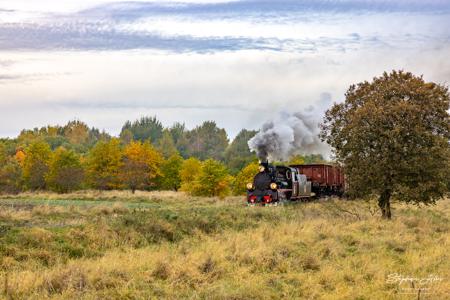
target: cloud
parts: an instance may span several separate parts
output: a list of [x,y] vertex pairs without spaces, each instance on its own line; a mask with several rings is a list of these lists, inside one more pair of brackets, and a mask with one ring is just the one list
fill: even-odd
[[[450,50],[450,13],[448,1],[363,1],[353,0],[243,1],[220,3],[145,3],[141,1],[108,3],[98,0],[73,0],[69,1],[45,0],[33,5],[29,0],[16,0],[0,6],[5,9],[17,9],[14,13],[0,11],[0,136],[15,136],[22,129],[54,123],[62,124],[75,117],[117,135],[124,121],[146,115],[156,115],[167,125],[180,120],[192,128],[205,120],[215,120],[233,136],[242,128],[257,129],[267,120],[275,118],[278,111],[301,111],[320,102],[325,92],[332,101],[342,101],[345,90],[351,84],[363,81],[393,69],[404,69],[438,82],[450,82],[448,54]],[[97,5],[88,9],[74,11],[73,7],[86,7]],[[58,13],[47,13],[59,4]],[[39,13],[33,12],[40,4]]]
[[219,51],[233,51],[253,49],[266,51],[315,52],[323,49],[327,50],[346,51],[363,47],[389,46],[394,43],[396,47],[418,43],[422,46],[449,42],[450,6],[446,1],[377,1],[341,0],[337,1],[311,0],[292,1],[288,0],[272,1],[249,0],[216,3],[132,2],[118,2],[108,3],[74,13],[42,15],[20,22],[0,22],[0,50],[108,50],[153,49],[182,53],[187,52],[205,53]]

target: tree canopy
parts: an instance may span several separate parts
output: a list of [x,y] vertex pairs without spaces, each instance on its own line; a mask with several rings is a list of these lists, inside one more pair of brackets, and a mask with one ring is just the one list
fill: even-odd
[[27,148],[25,152],[25,157],[23,163],[23,177],[25,185],[28,189],[34,190],[45,189],[46,185],[45,177],[49,169],[49,162],[51,155],[51,151],[50,147],[46,142],[42,141],[35,141],[30,144]]
[[193,156],[201,160],[206,160],[204,159],[211,158],[217,160],[224,160],[224,152],[228,145],[228,140],[226,131],[222,128],[218,128],[218,127],[214,121],[206,121],[200,126],[198,126],[191,131],[187,132],[186,136],[188,141],[188,152],[190,156]]
[[364,82],[351,86],[347,92],[345,102],[337,104],[327,111],[322,126],[321,138],[334,148],[336,159],[345,166],[349,195],[353,197],[377,196],[382,216],[390,219],[390,199],[416,203],[433,203],[448,191],[449,166],[450,152],[449,146],[450,132],[449,97],[448,88],[431,82],[425,82],[423,78],[404,71],[394,71],[375,78],[370,82]]
[[129,130],[132,134],[134,140],[138,140],[144,142],[150,140],[151,143],[156,144],[162,136],[163,130],[163,126],[161,122],[154,116],[152,117],[143,117],[140,119],[133,122],[127,121],[122,128],[122,132]]
[[80,188],[84,178],[84,171],[78,155],[74,151],[65,149],[61,147],[56,150],[51,156],[49,164],[49,171],[46,177],[47,184],[51,190],[61,193],[65,193],[76,190]]
[[148,190],[152,188],[156,185],[155,180],[161,173],[160,169],[163,159],[160,153],[151,145],[149,141],[143,143],[139,141],[132,142],[125,147],[124,152],[124,160],[120,171],[122,180],[126,185],[134,193],[136,189]]
[[121,184],[119,176],[123,163],[123,154],[120,145],[120,141],[117,139],[112,139],[109,141],[101,141],[96,144],[94,148],[92,148],[87,158],[86,167],[87,177],[89,185],[97,189],[105,190],[119,188]]

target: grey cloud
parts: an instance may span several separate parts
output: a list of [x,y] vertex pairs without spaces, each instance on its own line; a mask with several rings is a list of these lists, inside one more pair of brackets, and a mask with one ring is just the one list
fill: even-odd
[[[0,25],[0,50],[118,50],[141,49],[153,49],[170,51],[175,53],[192,52],[203,53],[219,51],[253,50],[294,51],[299,53],[308,52],[315,52],[321,49],[328,49],[340,51],[352,50],[362,47],[374,47],[394,43],[398,45],[402,42],[409,45],[412,41],[426,44],[430,44],[435,41],[436,37],[422,36],[415,37],[407,36],[390,37],[372,36],[362,37],[356,33],[341,37],[325,37],[297,39],[261,38],[239,37],[208,37],[200,38],[187,35],[169,36],[151,32],[122,31],[116,30],[113,24],[99,22],[97,23],[27,24],[6,24]],[[450,36],[440,38],[444,42],[450,42]]]
[[407,12],[423,12],[427,11],[438,12],[450,11],[450,2],[443,0],[431,0],[426,1],[416,0],[399,0],[395,1],[383,0],[374,0],[370,1],[362,0],[279,0],[275,1],[271,0],[248,0],[246,1],[237,1],[221,3],[197,4],[165,3],[125,2],[106,4],[82,11],[78,15],[85,16],[107,16],[117,19],[136,19],[150,14],[155,15],[175,14],[180,15],[199,15],[203,17],[210,15],[232,15],[236,14],[245,15],[263,15],[268,16],[274,12],[287,13],[310,11],[325,12],[373,11],[378,12],[394,11]]

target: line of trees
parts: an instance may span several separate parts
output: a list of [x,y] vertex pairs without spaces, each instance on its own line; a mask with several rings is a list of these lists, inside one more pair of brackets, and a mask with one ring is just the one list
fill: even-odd
[[[165,129],[155,117],[144,117],[134,122],[126,122],[119,137],[115,138],[94,128],[89,128],[84,122],[72,121],[64,126],[51,126],[22,131],[16,139],[0,139],[0,193],[16,193],[23,191],[51,190],[60,193],[65,193],[82,189],[110,190],[114,189],[145,190],[183,190],[193,195],[222,197],[231,194],[239,195],[245,193],[245,185],[256,174],[258,165],[256,155],[249,150],[247,143],[257,132],[242,130],[230,144],[225,129],[218,128],[215,122],[208,121],[190,131],[182,124],[177,123]],[[300,156],[292,158],[296,163],[300,161],[307,162],[324,160],[321,156],[313,155],[304,157]]]

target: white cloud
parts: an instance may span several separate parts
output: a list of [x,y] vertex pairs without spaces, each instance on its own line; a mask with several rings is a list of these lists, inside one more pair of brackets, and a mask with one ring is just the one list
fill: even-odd
[[[156,114],[166,126],[176,121],[186,122],[189,128],[212,118],[234,135],[242,128],[257,129],[267,119],[280,110],[298,110],[317,102],[323,93],[329,93],[334,101],[342,101],[344,92],[350,84],[366,80],[392,69],[403,69],[425,75],[425,80],[450,83],[450,63],[447,56],[450,51],[449,13],[372,11],[363,14],[352,12],[303,12],[275,11],[262,14],[254,13],[252,5],[244,14],[238,9],[231,14],[212,13],[195,15],[170,13],[154,14],[151,9],[124,18],[106,14],[104,19],[99,20],[88,14],[73,15],[68,12],[100,4],[101,0],[40,1],[18,0],[12,1],[0,0],[0,8],[19,9],[19,13],[0,10],[0,136],[16,136],[21,129],[56,123],[62,124],[75,117],[117,135],[125,120]],[[29,12],[34,10],[47,13],[55,11],[69,13],[63,16]]]
[[268,118],[280,110],[298,110],[316,103],[324,92],[330,93],[333,101],[342,101],[344,92],[350,84],[370,79],[392,69],[402,69],[425,75],[425,79],[440,82],[450,82],[450,63],[447,59],[450,45],[437,49],[424,51],[416,50],[405,51],[391,49],[342,53],[329,52],[311,55],[256,51],[222,52],[211,54],[169,54],[165,52],[144,51],[86,52],[50,52],[8,53],[3,55],[16,63],[9,67],[9,74],[46,73],[61,75],[27,82],[14,80],[3,82],[0,86],[0,136],[16,136],[21,129],[56,123],[62,124],[73,118],[85,120],[90,124],[117,134],[125,120],[138,118],[143,115],[157,115],[167,126],[176,121],[186,122],[189,128],[212,118],[234,135],[242,128],[256,129]]

